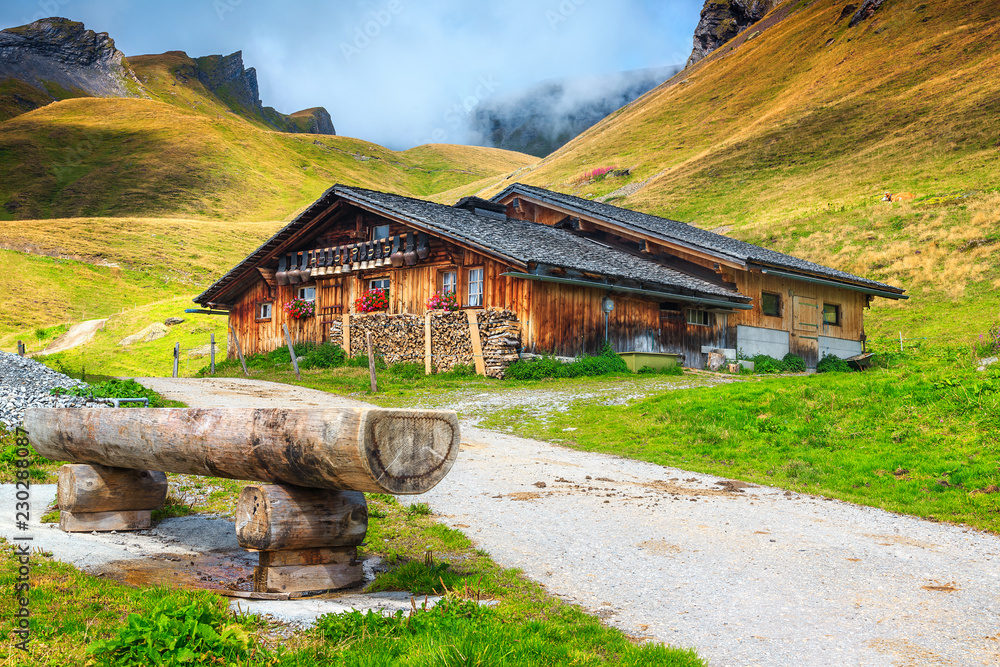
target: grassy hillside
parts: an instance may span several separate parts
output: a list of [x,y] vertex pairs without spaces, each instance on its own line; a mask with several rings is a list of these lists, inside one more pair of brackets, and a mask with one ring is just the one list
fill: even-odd
[[[895,306],[878,302],[870,322],[879,336],[908,326],[914,335],[972,336],[1000,310],[1000,251],[998,179],[1000,172],[1000,81],[994,74],[1000,62],[1000,4],[969,0],[887,0],[872,18],[852,28],[840,17],[845,1],[819,0],[787,3],[712,56],[611,116],[516,179],[582,196],[609,196],[608,202],[678,219],[908,288],[915,299]],[[586,170],[612,165],[631,168],[630,176],[593,182],[581,179]],[[902,205],[878,202],[885,191],[914,193],[916,200]],[[509,181],[496,179],[484,192],[493,193]]]
[[0,310],[0,347],[11,348],[13,339],[22,337],[32,350],[35,329],[60,323],[102,318],[139,305],[185,295],[188,307],[195,307],[189,299],[269,237],[282,224],[277,222],[244,223],[138,218],[101,218],[97,219],[66,219],[0,222],[0,289],[5,295],[5,307]]
[[[206,113],[196,95],[170,104],[155,100],[82,98],[59,102],[0,123],[0,219],[33,219],[59,217],[131,216],[263,220],[283,220],[309,203],[334,183],[339,182],[407,194],[428,194],[512,170],[531,162],[534,158],[495,149],[426,147],[398,153],[365,141],[343,137],[278,133],[264,130],[230,113]],[[185,108],[181,102],[188,100],[199,109]]]

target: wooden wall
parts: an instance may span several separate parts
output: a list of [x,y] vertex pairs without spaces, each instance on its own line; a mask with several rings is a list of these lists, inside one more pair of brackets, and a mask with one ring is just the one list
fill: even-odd
[[[392,268],[388,263],[381,268],[337,276],[320,277],[309,282],[280,287],[268,284],[263,277],[238,296],[230,311],[230,324],[237,332],[245,355],[265,352],[284,345],[282,324],[287,324],[294,341],[321,341],[329,339],[329,326],[321,323],[344,312],[353,312],[354,300],[367,288],[371,279],[391,279],[389,314],[424,314],[426,301],[438,290],[439,274],[445,270],[458,270],[461,302],[466,305],[466,272],[471,266],[484,268],[484,303],[477,307],[511,309],[521,321],[523,351],[568,356],[599,353],[605,341],[605,323],[601,300],[608,294],[601,289],[503,277],[512,267],[442,239],[430,237],[430,256],[413,267]],[[754,310],[711,314],[709,326],[687,324],[686,309],[664,309],[658,300],[613,294],[615,308],[608,320],[608,339],[615,351],[684,353],[686,366],[701,368],[707,359],[701,347],[738,348],[736,328],[740,324],[790,332],[791,350],[804,358],[811,367],[817,362],[819,335],[860,341],[863,333],[863,311],[868,299],[861,293],[753,272],[726,270],[725,281],[754,300]],[[372,225],[390,224],[390,235],[412,231],[398,224],[367,214],[358,216],[352,212],[296,250],[309,250],[368,239]],[[289,319],[281,306],[294,298],[301,287],[317,287],[317,316],[306,320]],[[768,317],[761,310],[762,290],[781,295],[781,317]],[[822,323],[823,303],[840,304],[842,321],[836,326]],[[257,304],[271,300],[274,309],[270,320],[256,321]],[[527,217],[551,224],[556,221],[556,214],[537,208]],[[339,306],[337,315],[323,315],[322,307]],[[235,356],[235,344],[230,340],[229,351]],[[266,269],[276,269],[276,260]]]
[[[734,341],[736,324],[786,331],[790,332],[790,351],[803,357],[809,367],[814,367],[818,361],[818,335],[857,341],[862,340],[864,309],[867,305],[867,296],[863,293],[755,272],[738,272],[736,277],[738,290],[753,299],[754,309],[729,317]],[[777,293],[781,300],[781,317],[764,316],[761,307],[761,292]],[[837,326],[823,323],[822,311],[824,303],[840,305],[842,322]]]

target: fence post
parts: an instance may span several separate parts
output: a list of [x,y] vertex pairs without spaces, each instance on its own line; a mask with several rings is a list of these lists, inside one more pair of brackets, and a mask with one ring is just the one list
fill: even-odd
[[172,377],[177,379],[178,375],[179,354],[180,346],[179,342],[175,344],[173,355],[173,366]]
[[375,363],[372,340],[372,333],[369,329],[366,333],[366,344],[369,364],[371,392],[373,393],[377,393],[377,383]]
[[243,369],[246,376],[248,377],[250,376],[243,356],[239,339],[234,329],[230,326],[230,333],[233,337],[237,352]]
[[297,379],[301,379],[296,357],[290,334],[286,323],[282,324],[286,341],[290,354],[292,363]]
[[25,356],[25,348],[24,344],[21,340],[17,340],[17,345],[18,355],[22,357]]
[[903,353],[904,352],[903,345],[903,336],[901,330],[899,333],[900,348],[900,352]]
[[431,330],[432,332],[431,319],[432,314],[430,310],[425,314],[424,335],[425,375],[431,375],[433,370],[432,359]]
[[215,336],[213,332],[210,336],[210,369],[211,375],[215,375]]

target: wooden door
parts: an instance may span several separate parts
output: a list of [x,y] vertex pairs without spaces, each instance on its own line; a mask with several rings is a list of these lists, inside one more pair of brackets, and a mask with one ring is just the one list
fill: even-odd
[[791,351],[804,359],[807,367],[814,368],[818,362],[818,340],[820,313],[818,305],[815,298],[803,296],[793,296],[793,333],[791,339]]

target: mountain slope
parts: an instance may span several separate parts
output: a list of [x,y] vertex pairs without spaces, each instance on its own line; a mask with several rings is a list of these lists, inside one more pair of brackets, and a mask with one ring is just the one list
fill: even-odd
[[[523,181],[687,221],[853,272],[906,286],[917,298],[885,316],[919,326],[919,318],[905,319],[922,305],[960,299],[975,305],[1000,286],[996,190],[1000,168],[1000,82],[994,74],[1000,62],[1000,5],[973,0],[889,0],[849,8],[843,0],[783,3],[754,26],[652,92],[610,116],[517,178]],[[612,165],[630,169],[628,176],[587,182],[587,170]],[[902,205],[879,202],[885,191],[914,193],[917,201]],[[989,295],[989,306],[976,305],[978,327],[997,302]],[[949,329],[943,319],[934,326]]]
[[58,102],[0,123],[0,219],[103,216],[202,217],[252,220],[282,220],[338,182],[409,194],[428,194],[522,167],[534,158],[496,149],[464,147],[444,152],[428,149],[397,153],[364,141],[344,137],[277,133],[260,128],[234,114],[203,110],[214,103],[189,91],[185,99],[202,111],[154,100],[81,98]]

